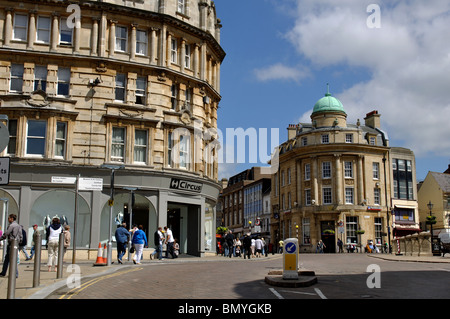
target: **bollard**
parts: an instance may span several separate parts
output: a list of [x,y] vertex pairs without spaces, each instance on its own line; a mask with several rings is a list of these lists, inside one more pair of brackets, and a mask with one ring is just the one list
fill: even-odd
[[283,280],[298,280],[298,240],[295,238],[289,238],[284,241],[283,260]]
[[34,271],[33,276],[33,288],[38,287],[40,284],[40,275],[41,255],[41,250],[42,246],[41,241],[41,235],[38,231],[37,235],[35,243],[34,242],[35,248]]
[[58,259],[57,264],[58,262],[57,269],[57,279],[62,278],[63,270],[63,266],[64,248],[64,236],[65,236],[64,232],[61,232],[59,235],[58,254]]
[[9,258],[9,271],[8,284],[7,299],[15,299],[16,276],[18,270],[17,270],[18,248],[18,244],[17,240],[13,240],[10,245]]

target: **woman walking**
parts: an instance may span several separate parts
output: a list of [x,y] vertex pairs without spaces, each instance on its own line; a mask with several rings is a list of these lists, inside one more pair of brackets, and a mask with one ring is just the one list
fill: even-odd
[[52,266],[54,266],[54,271],[57,272],[58,255],[59,239],[59,235],[63,230],[62,226],[60,223],[60,219],[56,217],[52,219],[52,223],[47,229],[46,235],[48,250],[48,271],[51,271]]
[[136,264],[140,264],[141,258],[142,258],[143,248],[148,246],[147,238],[145,232],[141,229],[143,229],[143,225],[139,225],[137,230],[134,232],[132,242],[135,248],[136,253],[133,259],[133,263]]

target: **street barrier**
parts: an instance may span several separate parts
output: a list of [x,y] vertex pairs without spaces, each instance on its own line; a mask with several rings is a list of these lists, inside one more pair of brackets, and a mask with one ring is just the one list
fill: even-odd
[[95,261],[94,266],[106,266],[106,263],[104,261],[103,254],[103,250],[101,246],[101,243],[99,243],[97,257],[96,263]]

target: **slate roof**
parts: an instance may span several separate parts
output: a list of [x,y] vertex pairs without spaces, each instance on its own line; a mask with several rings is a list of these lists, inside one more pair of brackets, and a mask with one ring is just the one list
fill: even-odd
[[434,178],[444,193],[450,193],[450,174],[441,173],[435,172],[430,172],[430,173]]

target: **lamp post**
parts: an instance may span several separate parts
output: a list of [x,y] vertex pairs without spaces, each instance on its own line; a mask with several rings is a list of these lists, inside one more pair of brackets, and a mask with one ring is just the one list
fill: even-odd
[[427,220],[430,225],[430,230],[431,238],[430,236],[431,242],[431,246],[432,252],[433,254],[433,224],[434,222],[432,212],[433,205],[430,200],[427,206],[430,212],[430,214],[429,219],[427,216]]
[[112,234],[112,217],[113,213],[114,197],[114,179],[115,171],[116,169],[120,169],[124,167],[123,165],[111,165],[105,164],[100,167],[105,168],[106,168],[111,170],[110,191],[110,198],[109,202],[110,210],[109,217],[108,236],[108,240],[107,261],[107,266],[110,266],[112,262],[112,240],[111,242]]

